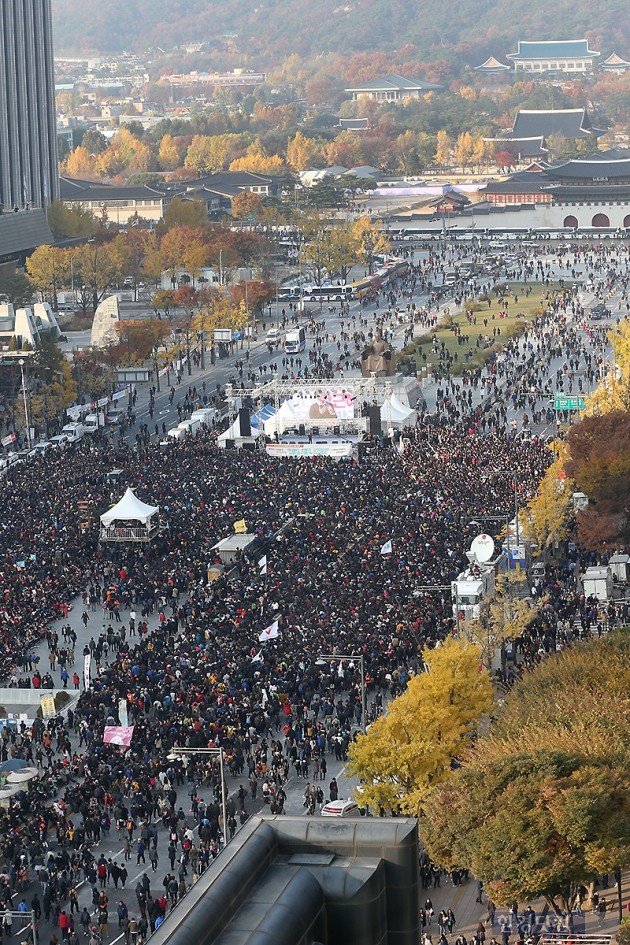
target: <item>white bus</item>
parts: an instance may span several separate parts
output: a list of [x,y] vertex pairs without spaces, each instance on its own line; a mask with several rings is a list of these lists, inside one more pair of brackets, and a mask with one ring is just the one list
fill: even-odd
[[320,286],[308,285],[303,287],[303,291],[302,296],[305,301],[317,301],[321,302],[330,301],[350,301],[353,297],[353,289],[352,285],[340,285]]

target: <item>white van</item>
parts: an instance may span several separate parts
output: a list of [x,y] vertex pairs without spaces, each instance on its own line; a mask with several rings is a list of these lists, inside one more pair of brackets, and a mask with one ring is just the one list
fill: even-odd
[[361,815],[359,806],[353,800],[347,800],[339,799],[335,801],[330,801],[324,805],[321,812],[323,817],[332,817],[353,818],[360,817]]
[[272,328],[267,331],[265,340],[267,344],[274,344],[280,341],[282,337],[282,333],[281,329],[277,328]]

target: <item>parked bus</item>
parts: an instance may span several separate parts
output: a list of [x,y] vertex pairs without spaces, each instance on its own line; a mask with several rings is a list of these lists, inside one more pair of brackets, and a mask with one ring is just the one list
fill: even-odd
[[289,329],[286,332],[284,345],[285,353],[290,354],[298,353],[305,350],[306,340],[306,329],[302,326],[297,327],[299,328]]
[[353,289],[352,285],[338,285],[320,286],[308,285],[303,287],[302,298],[306,301],[317,301],[321,302],[328,301],[350,301],[353,297]]

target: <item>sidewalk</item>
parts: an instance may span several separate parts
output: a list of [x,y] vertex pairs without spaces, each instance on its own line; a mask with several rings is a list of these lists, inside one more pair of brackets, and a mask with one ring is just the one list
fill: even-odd
[[[441,910],[452,909],[456,919],[456,928],[449,940],[454,941],[457,936],[463,934],[469,942],[474,935],[480,921],[486,923],[488,916],[486,893],[482,894],[483,903],[476,902],[477,892],[477,881],[471,878],[455,888],[449,876],[442,874],[440,878],[441,886],[419,891],[421,907],[428,896],[432,900],[434,916],[431,926],[426,929],[435,944],[439,937],[437,918]],[[597,888],[600,897],[605,896],[608,908],[603,926],[599,924],[598,917],[585,908],[583,918],[574,914],[573,921],[575,934],[606,935],[615,935],[619,927],[617,886],[610,875],[608,889]],[[494,925],[486,924],[486,943],[494,936],[500,943],[503,926],[508,923],[511,931],[510,942],[515,943],[519,938],[516,924],[511,921],[509,908],[496,907]],[[528,903],[519,903],[519,917],[530,904],[534,910],[539,931],[545,930],[552,931],[554,914],[542,898]],[[626,906],[630,898],[630,872],[622,873],[622,904],[624,917],[630,915]]]

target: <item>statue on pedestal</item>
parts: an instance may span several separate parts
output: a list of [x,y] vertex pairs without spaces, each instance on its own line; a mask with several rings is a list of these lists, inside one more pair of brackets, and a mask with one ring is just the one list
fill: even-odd
[[363,377],[369,377],[374,375],[378,377],[387,377],[394,376],[395,372],[395,353],[393,348],[390,343],[383,338],[381,330],[377,329],[375,337],[371,344],[367,344],[361,356],[361,369]]

